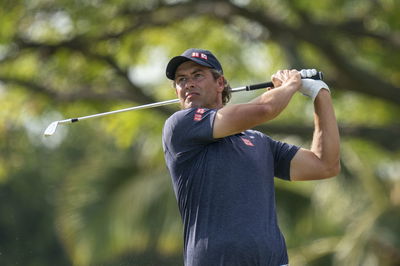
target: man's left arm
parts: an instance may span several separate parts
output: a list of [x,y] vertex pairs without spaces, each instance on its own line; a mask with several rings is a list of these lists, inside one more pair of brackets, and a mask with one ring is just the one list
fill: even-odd
[[328,90],[321,89],[315,98],[314,103],[314,131],[312,143],[310,150],[304,149],[300,149],[293,158],[290,165],[290,172],[291,180],[295,181],[324,179],[338,175],[340,171],[340,139],[338,127],[330,94]]

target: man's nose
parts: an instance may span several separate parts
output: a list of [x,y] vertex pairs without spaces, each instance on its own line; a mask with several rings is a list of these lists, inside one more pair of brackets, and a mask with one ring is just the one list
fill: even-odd
[[186,88],[193,88],[195,84],[195,82],[194,78],[190,77],[188,77],[187,80],[186,85],[185,83]]

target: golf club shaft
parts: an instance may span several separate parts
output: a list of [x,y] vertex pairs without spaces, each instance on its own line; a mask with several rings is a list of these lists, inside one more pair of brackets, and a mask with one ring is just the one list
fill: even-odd
[[[168,105],[172,104],[179,103],[179,99],[171,99],[173,100],[169,100],[153,103],[137,106],[127,108],[118,110],[91,115],[75,118],[68,119],[59,121],[59,123],[77,122],[81,120],[98,117],[135,110],[138,110],[151,108]],[[244,86],[231,89],[231,92],[249,91],[254,90],[265,88],[272,87],[274,86],[272,82],[264,82],[266,83],[261,83]],[[322,80],[322,72],[318,72],[315,76],[311,77],[313,79]]]
[[[45,130],[44,135],[48,136],[53,135],[56,129],[59,124],[72,123],[77,122],[81,120],[98,117],[114,114],[130,111],[137,110],[152,108],[162,106],[179,103],[180,99],[174,99],[153,103],[137,106],[127,108],[118,110],[101,113],[75,118],[71,118],[52,122]],[[255,84],[234,88],[231,89],[231,92],[248,91],[254,90],[271,87],[275,87],[272,82],[267,82],[263,83]],[[317,80],[322,80],[323,76],[322,72],[317,72],[317,74],[309,78]],[[301,77],[304,78],[306,77]]]
[[[72,123],[80,121],[86,119],[104,116],[114,114],[131,111],[151,108],[163,106],[172,104],[179,103],[179,99],[172,99],[170,100],[169,100],[153,103],[137,106],[122,109],[118,110],[101,113],[85,116],[75,118],[71,118],[63,120],[58,121],[59,124],[70,123]],[[231,90],[232,92],[247,91],[253,90],[270,87],[274,87],[273,86],[272,82],[264,82],[266,83],[262,83],[235,88]]]
[[118,110],[101,113],[97,114],[91,115],[75,118],[68,119],[60,121],[59,122],[59,123],[76,122],[86,119],[98,117],[114,114],[119,113],[136,110],[152,108],[177,103],[179,102],[179,99],[171,99],[173,100],[169,100],[153,103],[131,107]]

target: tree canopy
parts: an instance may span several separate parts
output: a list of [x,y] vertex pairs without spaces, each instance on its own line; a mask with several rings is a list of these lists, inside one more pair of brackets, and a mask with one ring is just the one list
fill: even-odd
[[[174,105],[104,117],[60,127],[53,137],[43,138],[43,130],[52,121],[113,110],[175,98],[171,83],[165,78],[165,69],[168,59],[192,47],[210,49],[221,61],[226,76],[232,87],[268,81],[273,73],[280,69],[316,68],[324,73],[325,80],[330,86],[341,133],[341,174],[333,179],[311,182],[276,182],[279,222],[287,241],[291,265],[400,265],[400,133],[400,19],[400,2],[393,0],[360,1],[260,0],[203,1],[185,0],[112,0],[108,1],[98,0],[1,0],[0,7],[0,98],[2,106],[0,114],[0,213],[0,265],[182,265],[182,226],[161,146],[161,132],[165,119],[179,108]],[[305,147],[309,147],[313,128],[311,102],[299,93],[280,117],[271,122],[260,125],[257,129],[277,139]],[[232,103],[248,101],[262,92],[234,93]]]

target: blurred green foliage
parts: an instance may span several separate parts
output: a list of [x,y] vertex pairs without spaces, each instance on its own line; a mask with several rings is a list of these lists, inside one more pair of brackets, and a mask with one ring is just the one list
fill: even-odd
[[[400,98],[400,2],[393,0],[364,1],[242,0],[222,1],[158,0],[146,1],[58,0],[2,0],[0,4],[0,193],[0,265],[77,265],[182,265],[182,225],[164,161],[161,143],[161,132],[164,120],[179,107],[172,106],[105,117],[66,126],[61,125],[53,137],[45,138],[41,134],[51,121],[91,114],[173,98],[175,93],[163,73],[168,59],[191,47],[207,48],[213,51],[223,64],[225,74],[233,87],[269,80],[271,74],[282,68],[317,68],[323,71],[331,88],[342,137],[342,173],[334,179],[312,182],[276,182],[279,222],[287,240],[291,265],[400,265],[400,138],[399,108]],[[308,147],[312,132],[312,104],[299,94],[279,118],[261,127],[264,132],[280,140]],[[261,92],[234,94],[232,102],[245,102]]]

